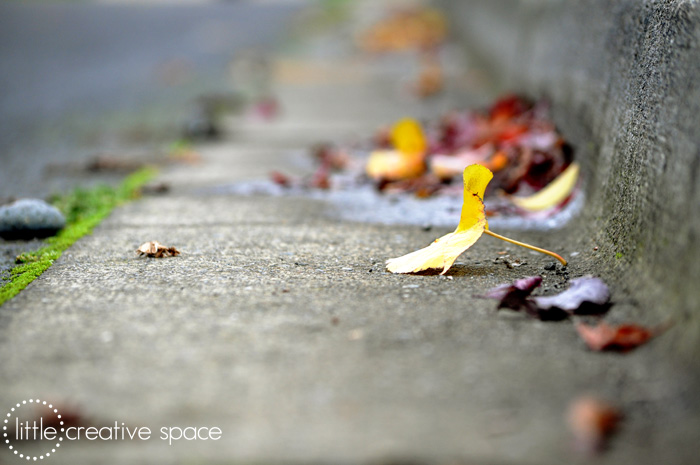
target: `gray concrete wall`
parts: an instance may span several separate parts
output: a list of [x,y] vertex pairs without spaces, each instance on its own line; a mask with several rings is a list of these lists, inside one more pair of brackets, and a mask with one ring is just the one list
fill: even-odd
[[[518,91],[533,97],[548,97],[553,103],[557,124],[574,144],[586,174],[589,203],[581,219],[569,230],[579,239],[593,270],[626,291],[630,299],[662,318],[671,314],[676,324],[675,336],[664,342],[691,358],[700,341],[700,185],[700,13],[697,1],[601,0],[557,1],[478,0],[442,2],[451,13],[455,33],[465,45],[476,66],[486,70],[496,88]],[[600,246],[597,253],[589,252],[594,244]]]

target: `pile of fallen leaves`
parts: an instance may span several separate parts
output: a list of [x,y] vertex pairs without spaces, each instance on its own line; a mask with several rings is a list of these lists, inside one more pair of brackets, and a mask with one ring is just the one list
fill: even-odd
[[423,197],[437,193],[459,180],[465,167],[476,162],[488,168],[495,174],[488,193],[496,191],[517,195],[530,195],[540,190],[556,179],[572,163],[572,150],[550,120],[548,106],[543,101],[535,104],[513,95],[500,99],[485,111],[452,111],[438,120],[421,123],[408,119],[401,120],[391,128],[380,130],[375,138],[375,147],[370,157],[367,173],[382,190],[406,190]]
[[389,127],[379,129],[367,147],[354,151],[346,147],[324,145],[315,151],[319,166],[313,176],[301,182],[279,173],[272,173],[272,180],[285,187],[298,186],[323,189],[339,188],[333,180],[340,179],[346,186],[348,176],[354,176],[356,183],[371,183],[380,191],[386,193],[410,193],[422,198],[438,195],[458,195],[461,191],[461,176],[466,166],[473,164],[483,165],[495,174],[484,196],[493,198],[487,216],[503,213],[526,215],[531,213],[544,214],[556,212],[566,204],[575,192],[578,184],[579,168],[573,161],[573,151],[551,121],[548,106],[545,102],[533,103],[519,96],[509,95],[497,101],[487,110],[466,110],[449,112],[437,120],[420,122],[409,118],[402,119]]

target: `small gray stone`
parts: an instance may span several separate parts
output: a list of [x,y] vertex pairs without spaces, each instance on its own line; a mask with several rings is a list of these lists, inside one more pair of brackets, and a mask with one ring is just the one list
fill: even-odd
[[45,202],[37,199],[20,199],[8,205],[0,207],[0,237],[9,240],[15,240],[20,239],[25,240],[40,237],[46,237],[54,235],[65,226],[66,221],[65,218],[59,210]]

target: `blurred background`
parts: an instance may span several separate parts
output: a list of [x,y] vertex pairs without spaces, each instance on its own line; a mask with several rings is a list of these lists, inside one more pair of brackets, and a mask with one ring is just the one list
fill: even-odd
[[0,8],[0,197],[43,196],[86,180],[75,179],[75,168],[100,154],[141,154],[178,139],[183,126],[189,122],[196,127],[198,117],[195,99],[203,95],[230,94],[233,89],[229,73],[230,65],[243,52],[265,53],[289,30],[290,24],[305,2],[291,1],[265,2],[230,1],[226,2],[2,2]]
[[[433,116],[466,100],[462,89],[422,103],[420,99],[442,90],[443,72],[461,69],[461,53],[452,53],[451,59],[438,64],[438,46],[447,30],[438,18],[437,37],[425,37],[402,43],[401,23],[359,39],[359,34],[388,12],[428,3],[419,1],[351,2],[344,0],[289,0],[283,1],[177,2],[52,2],[4,3],[0,5],[0,150],[0,200],[30,196],[45,196],[81,184],[105,181],[133,168],[133,160],[152,161],[182,139],[211,138],[221,135],[215,120],[223,113],[244,113],[252,105],[260,117],[284,108],[275,101],[273,86],[286,84],[308,88],[303,98],[327,99],[327,117],[356,122],[359,118],[386,123],[410,112]],[[378,96],[391,95],[399,106],[384,105],[371,108],[334,107],[333,96],[324,90],[324,84],[358,83],[372,79]],[[466,80],[478,81],[478,72],[472,70]],[[419,51],[420,47],[431,49],[427,54]],[[297,59],[301,50],[306,62]]]

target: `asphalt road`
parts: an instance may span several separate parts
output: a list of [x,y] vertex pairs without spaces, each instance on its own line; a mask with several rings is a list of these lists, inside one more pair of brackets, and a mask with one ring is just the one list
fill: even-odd
[[83,159],[98,149],[116,149],[128,143],[113,133],[130,133],[138,145],[158,138],[145,133],[176,127],[184,117],[188,103],[199,93],[230,91],[226,66],[239,51],[253,47],[263,49],[274,43],[299,6],[299,1],[258,4],[233,2],[182,6],[71,4],[30,5],[0,4],[0,197],[42,195],[64,188],[65,183],[46,175],[45,168],[48,163],[64,163]]

